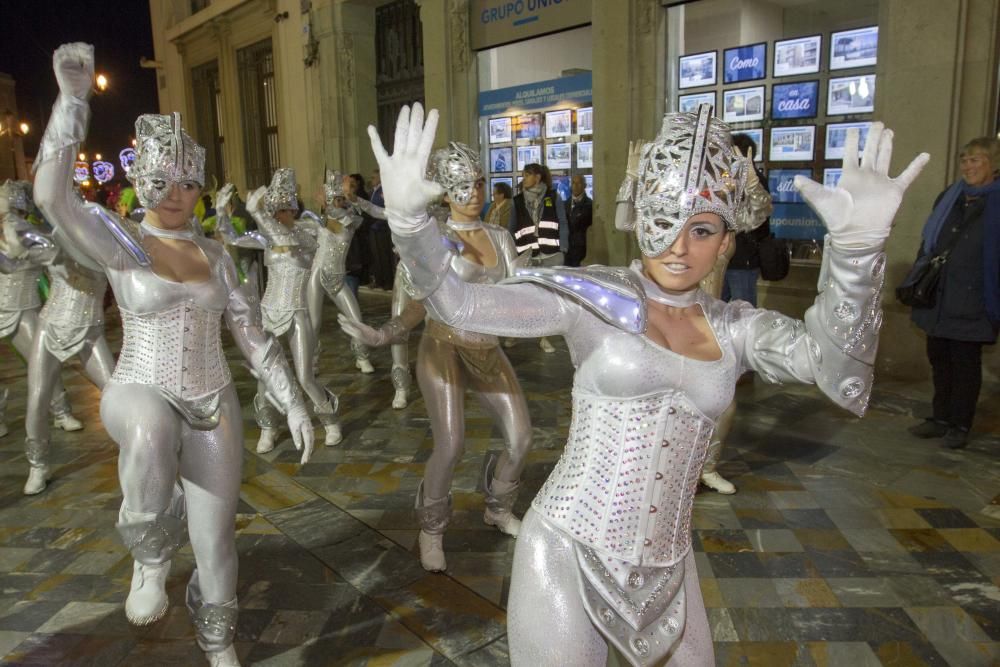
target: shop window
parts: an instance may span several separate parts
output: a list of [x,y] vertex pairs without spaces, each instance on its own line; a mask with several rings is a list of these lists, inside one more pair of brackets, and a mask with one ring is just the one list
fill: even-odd
[[791,186],[793,176],[801,174],[828,185],[835,185],[840,175],[846,130],[857,127],[863,139],[873,118],[878,82],[874,69],[878,58],[878,0],[807,0],[795,3],[698,0],[668,7],[666,87],[668,111],[692,111],[705,102],[715,107],[715,115],[730,124],[734,133],[746,133],[758,144],[757,165],[766,173],[776,210],[771,219],[772,234],[789,240],[794,261],[819,262],[825,228]]

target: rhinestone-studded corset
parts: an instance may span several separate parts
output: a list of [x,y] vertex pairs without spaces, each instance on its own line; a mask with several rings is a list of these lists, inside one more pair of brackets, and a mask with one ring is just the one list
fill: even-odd
[[318,238],[319,243],[316,260],[325,274],[345,274],[345,259],[355,232],[355,225],[343,226],[339,234],[324,227],[319,229]]
[[282,312],[306,309],[306,289],[308,281],[309,270],[296,262],[284,258],[277,259],[280,255],[274,254],[269,262],[267,284],[264,295],[261,301],[261,308],[265,311]]
[[27,270],[6,274],[0,273],[0,312],[14,312],[33,309],[42,305],[38,289],[38,280],[42,273],[42,268],[32,268]]
[[681,391],[669,390],[637,398],[616,398],[575,391],[573,397],[573,417],[565,451],[533,502],[533,507],[579,542],[626,562],[648,566],[669,566],[681,560],[690,547],[690,522],[694,496],[714,423],[694,407]]
[[224,357],[220,335],[221,313],[205,310],[192,301],[183,301],[166,310],[143,314],[133,313],[120,306],[123,332],[123,341],[119,360],[112,379],[120,383],[132,383],[158,386],[182,400],[192,400],[218,392],[230,383],[230,372]]
[[107,280],[104,274],[90,271],[68,260],[61,266],[55,267],[50,271],[51,285],[49,297],[40,314],[47,326],[67,330],[86,328],[101,324],[103,320],[103,300],[107,285]]

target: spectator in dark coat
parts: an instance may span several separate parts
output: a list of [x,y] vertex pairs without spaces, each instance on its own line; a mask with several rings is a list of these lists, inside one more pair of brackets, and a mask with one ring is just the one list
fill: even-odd
[[[757,307],[757,283],[760,272],[759,242],[770,235],[769,218],[751,232],[742,232],[735,235],[735,250],[726,270],[721,296],[724,301],[743,300]],[[732,136],[733,144],[745,155],[758,155],[758,147],[752,138],[745,134],[735,134]],[[766,179],[761,171],[755,167],[756,176],[766,190],[768,186]]]
[[927,334],[926,350],[933,372],[934,391],[932,417],[909,429],[911,434],[923,438],[943,437],[945,446],[956,450],[965,446],[972,425],[982,381],[982,346],[996,343],[1000,317],[1000,182],[997,178],[997,169],[1000,164],[1000,143],[990,136],[971,140],[960,153],[961,178],[937,198],[934,209],[923,230],[923,241],[918,256],[930,253],[938,257],[951,246],[941,272],[933,308],[913,308],[912,321]]
[[566,265],[572,267],[579,267],[587,255],[587,231],[592,224],[592,200],[587,196],[585,178],[578,174],[572,177],[571,184],[571,197],[568,203],[569,209],[568,217],[569,229],[569,247],[566,257]]

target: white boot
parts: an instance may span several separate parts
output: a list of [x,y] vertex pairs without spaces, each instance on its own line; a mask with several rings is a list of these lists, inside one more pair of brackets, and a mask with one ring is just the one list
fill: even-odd
[[240,667],[240,663],[237,656],[234,646],[230,645],[224,650],[216,652],[206,652],[205,654],[211,667]]
[[341,430],[339,423],[333,423],[324,426],[325,432],[325,438],[324,445],[327,447],[337,446],[343,440]]
[[484,522],[488,525],[497,527],[502,533],[516,538],[519,533],[521,522],[510,510],[493,511],[488,506],[484,513]]
[[713,471],[703,473],[701,477],[701,483],[721,494],[731,495],[736,493],[736,489],[733,484],[721,476],[718,472]]
[[407,389],[396,389],[392,404],[392,408],[397,409],[403,409],[407,407],[408,403]]
[[556,349],[548,340],[547,338],[543,337],[540,341],[540,347],[542,351],[548,354],[554,353]]
[[445,554],[443,548],[443,534],[432,534],[425,531],[421,530],[418,537],[421,564],[425,570],[432,572],[442,572],[446,570],[446,565]]
[[372,364],[369,359],[365,358],[356,358],[356,367],[364,374],[372,374],[375,370]]
[[47,481],[51,478],[51,472],[48,465],[30,465],[28,478],[24,486],[23,491],[23,495],[35,495],[45,490]]
[[85,426],[70,413],[65,413],[58,416],[53,419],[53,426],[67,432],[72,432],[82,430]]
[[169,601],[165,591],[165,586],[170,570],[170,561],[157,565],[146,565],[134,560],[133,574],[130,591],[125,604],[125,612],[130,623],[137,626],[145,626],[160,620],[167,612],[169,605]]
[[270,452],[274,449],[278,433],[278,429],[274,428],[263,427],[256,447],[256,453],[263,454]]

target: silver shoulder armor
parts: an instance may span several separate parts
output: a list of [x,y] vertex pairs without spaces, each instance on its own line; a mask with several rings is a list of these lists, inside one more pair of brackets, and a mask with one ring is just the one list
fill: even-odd
[[141,245],[141,236],[139,232],[139,224],[128,218],[123,218],[96,204],[89,203],[85,205],[89,213],[98,217],[116,240],[140,266],[150,266],[151,261]]
[[582,268],[559,267],[555,268],[518,268],[513,276],[501,284],[522,283],[533,283],[552,289],[573,299],[606,322],[629,333],[643,333],[646,328],[645,292],[641,284],[631,271],[624,268],[594,265]]

